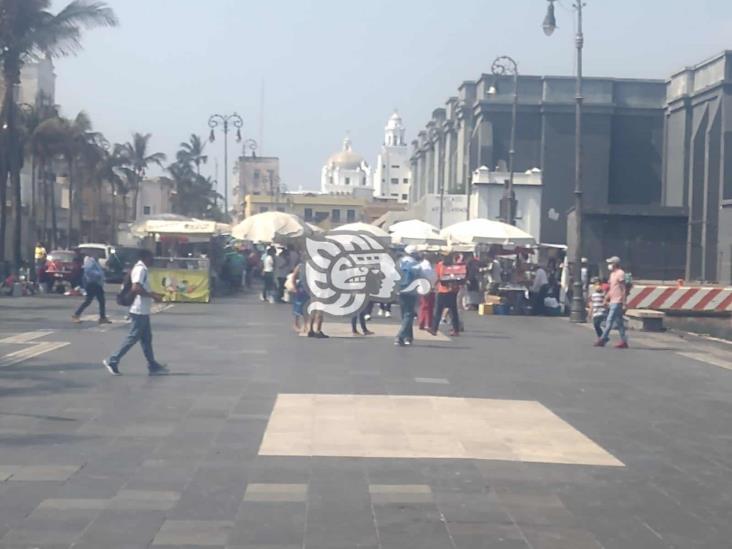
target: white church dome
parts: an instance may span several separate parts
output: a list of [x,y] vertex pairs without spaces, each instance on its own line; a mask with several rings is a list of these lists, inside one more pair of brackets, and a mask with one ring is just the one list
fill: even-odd
[[347,138],[344,141],[343,150],[333,154],[328,160],[328,166],[337,167],[343,169],[359,169],[365,161],[362,156],[352,151],[351,139]]

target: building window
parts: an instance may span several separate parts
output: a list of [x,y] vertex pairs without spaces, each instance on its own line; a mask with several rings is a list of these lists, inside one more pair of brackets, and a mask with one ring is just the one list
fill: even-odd
[[312,208],[305,208],[304,211],[304,219],[309,222],[313,220],[313,212]]
[[399,183],[399,179],[397,178],[392,178],[391,181],[391,185],[397,186]]
[[151,207],[149,206],[144,206],[143,209],[143,215],[150,215],[151,213]]
[[314,222],[317,224],[327,219],[329,214],[326,212],[315,212]]
[[394,169],[398,169],[401,167],[398,165],[392,165],[391,168]]
[[266,206],[260,206],[259,211],[260,213],[264,213],[268,211],[270,209]]
[[356,218],[355,211],[354,209],[348,209],[346,213],[347,213],[347,222],[350,223],[355,222]]
[[341,222],[340,209],[333,209],[331,213],[331,220],[336,223],[337,223]]
[[404,178],[403,181],[404,184],[408,184],[409,183],[409,179],[408,178]]
[[399,193],[391,193],[391,196],[394,197],[398,197],[399,195]]
[[261,173],[259,170],[255,170],[254,173],[254,179],[255,183],[258,183],[260,181]]
[[330,176],[329,179],[329,184],[332,185],[334,184],[334,180],[333,176]]
[[350,177],[346,177],[345,180],[345,185],[350,185]]
[[401,195],[402,200],[406,200],[408,199],[408,195],[406,194],[402,194],[402,197]]
[[277,211],[283,213],[285,212],[285,207],[283,206],[277,206]]
[[362,186],[366,186],[367,182],[366,181],[366,177],[363,177],[361,182]]

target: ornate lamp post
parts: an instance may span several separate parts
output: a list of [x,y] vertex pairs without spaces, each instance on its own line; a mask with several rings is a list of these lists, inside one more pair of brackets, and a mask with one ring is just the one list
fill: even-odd
[[[500,56],[494,62],[492,66],[492,74],[497,77],[508,75],[513,75],[513,91],[512,116],[509,156],[509,179],[504,187],[504,194],[500,206],[501,218],[506,224],[515,225],[515,221],[516,203],[514,189],[514,168],[516,137],[517,114],[519,91],[519,75],[517,62],[512,58],[508,56]],[[495,95],[497,90],[494,84],[487,92],[491,95]]]
[[211,130],[209,138],[211,142],[215,142],[215,128],[221,126],[224,134],[224,162],[225,166],[224,187],[224,199],[225,215],[229,214],[228,200],[229,196],[228,189],[228,135],[231,124],[236,130],[237,143],[241,141],[241,129],[243,126],[243,119],[236,113],[229,115],[225,115],[215,114],[210,117],[208,123]]
[[[582,243],[583,206],[582,121],[584,99],[583,94],[583,48],[584,44],[583,25],[583,0],[578,0],[574,5],[577,16],[577,32],[575,41],[577,61],[576,90],[576,129],[575,158],[575,247],[573,261],[574,265],[573,280],[573,295],[570,318],[571,322],[580,323],[585,322],[586,318],[581,273]],[[547,13],[542,26],[546,36],[552,35],[556,28],[556,21],[554,5],[555,0],[548,0],[549,4]]]

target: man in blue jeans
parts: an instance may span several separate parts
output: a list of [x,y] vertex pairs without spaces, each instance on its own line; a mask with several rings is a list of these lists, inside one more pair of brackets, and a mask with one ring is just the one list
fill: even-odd
[[416,257],[417,252],[415,247],[410,245],[405,248],[405,254],[399,261],[399,268],[401,275],[400,286],[402,290],[399,295],[399,300],[401,312],[401,325],[395,341],[395,345],[402,346],[408,346],[412,344],[413,340],[413,325],[416,314],[415,312],[418,296],[416,289],[409,291],[405,289],[415,280],[420,277],[421,270]]
[[610,334],[613,327],[617,327],[621,340],[615,347],[618,349],[628,349],[628,341],[625,330],[624,319],[624,313],[627,301],[626,275],[621,266],[621,261],[619,257],[613,256],[607,260],[608,266],[610,272],[609,283],[609,289],[605,298],[609,308],[605,329],[602,335],[595,343],[595,347],[603,347],[609,342]]
[[103,362],[106,369],[113,375],[121,375],[118,367],[120,361],[125,355],[139,341],[148,364],[149,375],[163,375],[169,373],[167,367],[157,362],[154,356],[152,341],[152,333],[150,319],[152,301],[158,302],[162,301],[162,295],[152,292],[149,281],[148,268],[153,264],[153,254],[148,250],[143,250],[140,255],[140,259],[133,268],[130,275],[132,285],[130,291],[135,297],[129,311],[131,322],[131,330],[119,350]]

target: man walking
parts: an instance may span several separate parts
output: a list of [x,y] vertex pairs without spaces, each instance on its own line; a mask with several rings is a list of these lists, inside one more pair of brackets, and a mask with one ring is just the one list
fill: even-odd
[[275,248],[271,246],[267,250],[263,258],[262,262],[263,288],[261,298],[262,301],[267,302],[275,297],[275,258],[276,252]]
[[152,333],[150,319],[152,301],[162,302],[162,295],[152,292],[149,280],[148,269],[153,263],[153,254],[148,250],[141,250],[140,259],[133,268],[130,275],[131,287],[129,291],[134,300],[129,310],[129,314],[131,321],[131,329],[129,334],[118,351],[102,362],[111,374],[120,375],[118,367],[121,360],[125,354],[139,341],[148,364],[149,375],[163,375],[169,373],[168,368],[155,360],[152,343]]
[[34,251],[35,267],[36,282],[40,285],[43,281],[42,280],[42,270],[45,266],[47,262],[47,251],[42,242],[38,241],[36,244]]
[[408,346],[412,344],[413,340],[413,327],[415,316],[415,309],[417,302],[418,295],[416,289],[411,291],[407,291],[408,286],[415,280],[420,277],[420,267],[416,257],[416,248],[410,245],[405,248],[405,255],[400,259],[398,267],[401,273],[399,301],[401,312],[401,325],[395,341],[395,345],[402,346]]
[[440,321],[445,310],[449,311],[452,323],[452,329],[450,336],[455,337],[459,335],[460,329],[460,323],[457,302],[457,295],[460,289],[460,282],[456,280],[451,280],[448,270],[453,264],[451,255],[447,255],[436,267],[437,281],[437,291],[435,311],[433,316],[433,320],[430,332],[433,336],[437,335]]
[[110,324],[111,322],[106,315],[106,307],[104,287],[105,281],[105,276],[102,268],[99,264],[96,258],[90,255],[84,259],[83,270],[83,283],[86,293],[86,298],[76,311],[72,316],[72,320],[75,324],[81,322],[81,315],[96,297],[99,305],[99,324]]
[[625,330],[624,321],[624,315],[627,299],[626,274],[620,266],[621,262],[619,257],[615,256],[607,260],[609,271],[610,269],[609,285],[609,289],[606,296],[606,303],[609,304],[609,310],[604,331],[601,337],[595,343],[595,347],[603,347],[608,343],[610,332],[616,326],[620,334],[621,342],[614,347],[620,349],[628,349],[628,342]]

